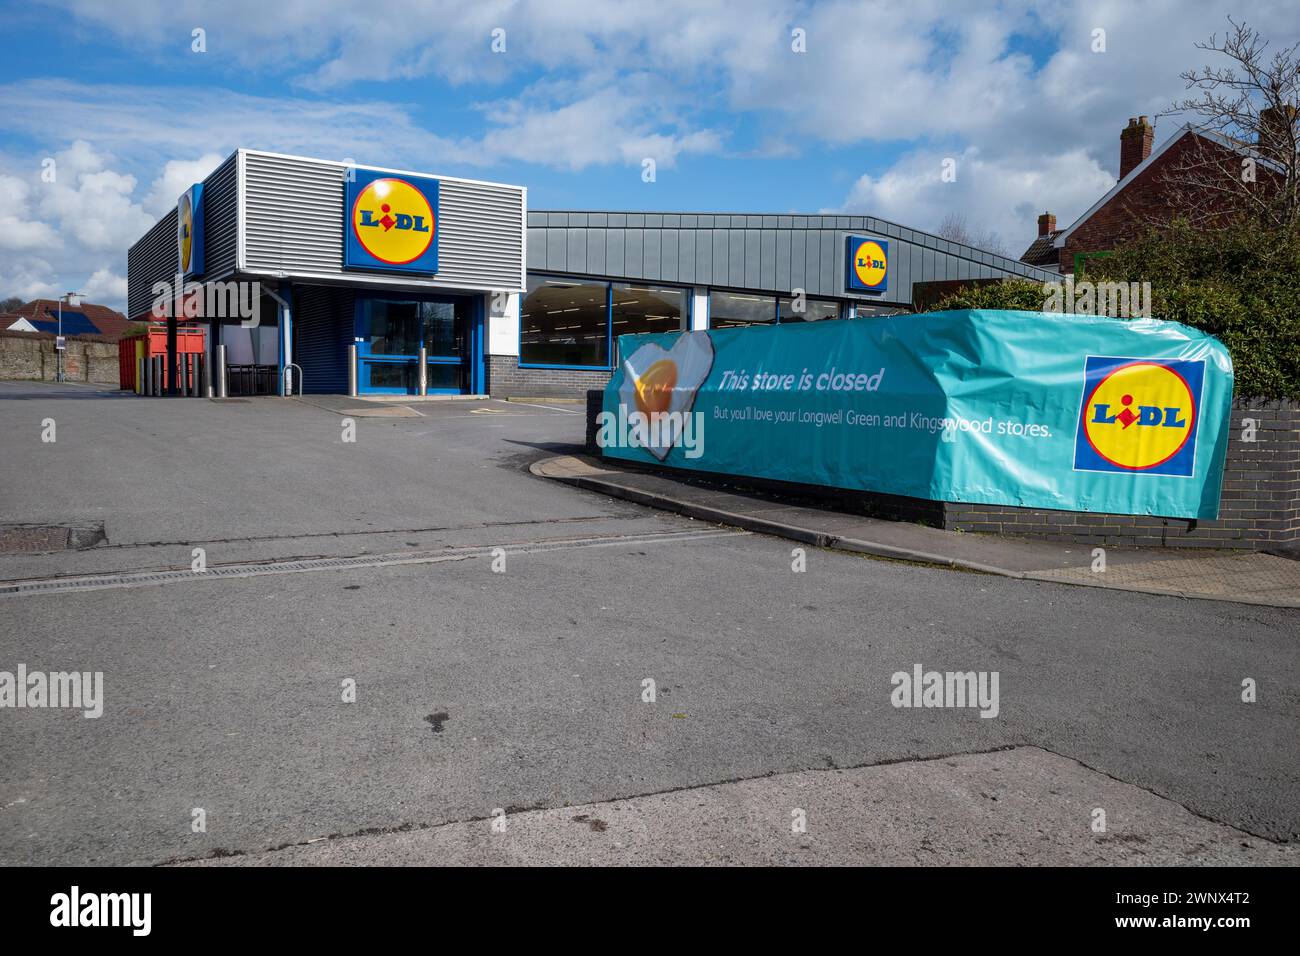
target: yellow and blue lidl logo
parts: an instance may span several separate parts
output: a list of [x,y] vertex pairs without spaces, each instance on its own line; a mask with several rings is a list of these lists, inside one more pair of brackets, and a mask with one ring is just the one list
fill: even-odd
[[878,292],[887,290],[888,274],[888,240],[849,236],[847,240],[846,288],[850,290]]
[[1087,356],[1085,363],[1085,380],[1076,437],[1074,469],[1081,471],[1152,474],[1188,478],[1194,474],[1200,396],[1205,373],[1204,361]]
[[179,270],[182,275],[202,275],[204,270],[203,193],[203,184],[194,184],[179,197],[177,208],[177,237]]
[[354,169],[348,184],[345,206],[345,266],[363,268],[430,273],[437,272],[438,180],[427,177],[400,175]]

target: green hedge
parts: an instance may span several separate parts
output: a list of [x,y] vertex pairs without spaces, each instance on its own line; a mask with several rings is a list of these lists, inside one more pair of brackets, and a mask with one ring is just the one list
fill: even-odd
[[[1211,233],[1198,231],[1182,222],[1164,230],[1152,231],[1108,256],[1090,259],[1085,278],[1090,281],[1150,282],[1153,316],[1177,321],[1215,335],[1229,350],[1233,358],[1237,396],[1300,399],[1300,239],[1244,224]],[[966,308],[1042,309],[1046,297],[1041,283],[1013,280],[993,286],[968,287],[937,302],[930,310]]]

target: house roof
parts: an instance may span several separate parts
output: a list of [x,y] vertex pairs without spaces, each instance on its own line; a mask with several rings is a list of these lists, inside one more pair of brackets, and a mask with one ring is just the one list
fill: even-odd
[[1262,165],[1280,172],[1281,167],[1258,153],[1250,144],[1214,131],[1186,124],[1156,147],[1147,158],[1135,167],[1068,227],[1055,233],[1053,244],[1058,249],[1063,248],[1070,235],[1107,204],[1130,183],[1145,172],[1169,149],[1188,135],[1195,135],[1215,143],[1227,149],[1245,156],[1249,155]]
[[1054,246],[1054,240],[1064,230],[1055,230],[1035,239],[1020,257],[1020,261],[1037,266],[1055,266],[1058,260],[1058,255]]
[[[63,320],[63,335],[99,335],[114,341],[119,340],[132,326],[123,314],[106,306],[83,302],[74,308],[65,303],[62,310]],[[57,300],[37,299],[25,303],[10,312],[0,316],[0,328],[8,329],[16,323],[23,321],[40,332],[55,333],[58,329],[59,304]]]

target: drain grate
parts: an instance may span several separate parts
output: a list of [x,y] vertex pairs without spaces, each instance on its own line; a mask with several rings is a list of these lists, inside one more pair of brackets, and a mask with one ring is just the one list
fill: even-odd
[[246,564],[213,565],[202,573],[186,569],[107,573],[83,576],[21,581],[0,584],[0,597],[9,597],[191,582],[206,579],[244,578],[265,575],[382,567],[409,564],[430,564],[490,557],[497,547],[509,554],[540,553],[581,548],[688,541],[706,538],[740,536],[749,533],[722,528],[677,532],[651,532],[629,535],[606,535],[480,546],[389,553],[348,557],[303,559]]

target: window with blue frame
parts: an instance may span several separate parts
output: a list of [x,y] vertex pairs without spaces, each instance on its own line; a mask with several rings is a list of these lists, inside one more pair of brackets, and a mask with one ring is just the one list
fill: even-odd
[[795,308],[795,301],[792,297],[717,290],[709,290],[709,327],[713,329],[775,323],[816,321],[838,318],[842,312],[839,300],[804,298],[802,311]]
[[619,335],[676,332],[686,330],[689,312],[687,290],[680,288],[639,284],[613,283],[611,289],[611,296],[613,335],[616,342]]
[[520,365],[584,368],[610,368],[609,283],[577,279],[530,276],[520,312]]

